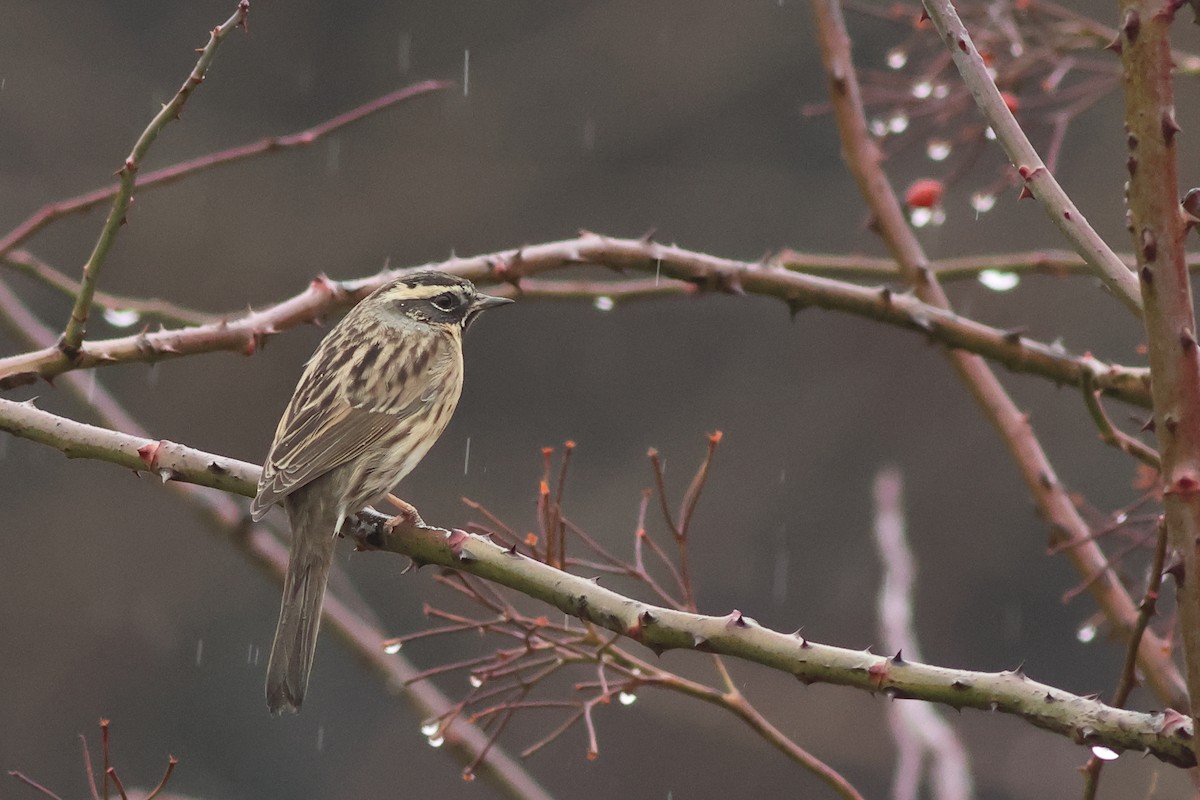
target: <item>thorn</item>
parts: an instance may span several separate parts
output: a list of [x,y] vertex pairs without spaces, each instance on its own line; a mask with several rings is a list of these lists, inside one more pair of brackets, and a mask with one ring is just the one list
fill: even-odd
[[1028,329],[1024,327],[1014,328],[1003,332],[1003,338],[1006,343],[1020,346],[1022,337],[1026,333]]
[[1120,39],[1120,35],[1119,35],[1103,48],[1119,55],[1123,52],[1123,46]]
[[1025,199],[1031,199],[1035,196],[1033,194],[1027,186],[1022,186],[1018,196],[1018,201]]
[[1156,260],[1157,254],[1157,240],[1153,231],[1148,228],[1143,228],[1141,235],[1141,246],[1143,258],[1147,262],[1152,262]]
[[1140,17],[1138,13],[1135,9],[1130,9],[1125,16],[1122,25],[1122,31],[1128,40],[1130,44],[1135,43],[1140,31]]
[[1182,130],[1177,122],[1173,106],[1163,111],[1161,123],[1164,140],[1169,147],[1172,144],[1175,137]]
[[639,241],[645,244],[653,244],[657,233],[657,227],[652,227],[645,232],[639,237]]

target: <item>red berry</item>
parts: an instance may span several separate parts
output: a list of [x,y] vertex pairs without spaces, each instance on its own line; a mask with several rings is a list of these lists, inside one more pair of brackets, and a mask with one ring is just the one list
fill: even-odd
[[926,178],[914,181],[907,189],[905,195],[905,202],[911,208],[933,208],[939,204],[944,188],[941,181]]

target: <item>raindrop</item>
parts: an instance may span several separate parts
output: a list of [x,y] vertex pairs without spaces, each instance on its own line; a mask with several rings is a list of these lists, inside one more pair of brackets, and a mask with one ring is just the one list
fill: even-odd
[[86,398],[88,403],[93,403],[98,385],[97,375],[95,370],[88,370],[82,379],[84,385]]
[[401,649],[403,644],[399,641],[392,641],[385,644],[384,649],[385,654],[392,655],[397,654]]
[[778,606],[786,600],[788,592],[788,581],[790,573],[790,559],[786,541],[781,538],[777,546],[777,551],[775,556],[771,590],[772,599]]
[[899,112],[888,120],[887,127],[888,132],[894,134],[900,134],[907,130],[909,123],[909,118],[904,114]]
[[637,695],[631,692],[619,692],[618,699],[621,705],[627,706],[632,705],[637,699]]
[[435,721],[433,722],[428,722],[422,725],[420,729],[423,736],[430,737],[434,737],[438,732],[440,725]]
[[469,678],[469,682],[472,688],[480,688],[483,684],[483,680],[477,675],[471,674]]
[[141,316],[138,311],[129,309],[105,309],[103,312],[103,318],[112,326],[118,328],[127,328],[133,326],[140,320]]
[[327,152],[326,169],[327,173],[333,174],[338,172],[340,168],[340,139],[336,137],[330,137]]
[[1095,625],[1091,623],[1087,623],[1079,628],[1076,635],[1079,642],[1085,644],[1090,643],[1097,637],[1097,629]]
[[428,744],[434,748],[439,748],[443,745],[445,740],[443,736],[438,736],[434,737],[430,737],[428,740]]
[[948,96],[950,89],[948,84],[942,83],[933,87],[932,94],[935,99],[944,99]]
[[585,121],[583,127],[583,146],[585,150],[592,151],[595,149],[596,135],[596,124],[594,118],[588,117]]
[[934,226],[940,226],[944,224],[946,220],[946,214],[944,209],[941,205],[931,209],[930,223]]
[[886,63],[889,68],[895,70],[900,70],[907,64],[908,58],[907,52],[902,48],[897,47],[889,50],[886,56]]
[[978,192],[971,195],[970,203],[973,209],[980,214],[988,212],[995,206],[996,201],[996,197],[993,193]]
[[1096,745],[1091,748],[1093,755],[1097,758],[1104,761],[1112,761],[1119,758],[1119,753],[1105,746]]
[[323,725],[318,725],[317,731],[316,744],[316,748],[318,752],[323,751],[324,737],[324,729]]
[[463,76],[463,93],[464,97],[469,96],[469,49],[464,49]]
[[939,139],[929,140],[927,147],[927,154],[928,158],[936,162],[944,161],[950,154],[952,150],[952,146],[948,141]]
[[869,124],[869,129],[872,134],[877,137],[884,137],[887,133],[887,125],[882,119],[872,119]]
[[1017,273],[1000,270],[988,269],[980,272],[978,278],[979,282],[989,289],[999,292],[1006,292],[1011,290],[1017,286],[1020,281],[1020,277]]
[[933,216],[933,209],[922,207],[917,207],[910,210],[910,221],[913,226],[917,228],[922,228],[928,226],[932,220]]
[[411,53],[412,37],[411,32],[405,31],[400,34],[397,52],[397,62],[398,70],[401,75],[405,75],[410,71],[411,65]]
[[613,300],[610,296],[601,295],[596,297],[593,304],[596,309],[603,312],[611,311],[615,304]]
[[985,130],[984,134],[986,139],[991,140],[995,140],[996,136],[995,132],[992,127],[988,126]]
[[463,473],[465,477],[468,473],[470,454],[470,449],[471,441],[470,437],[466,437],[466,441],[464,459],[464,464]]
[[662,259],[656,259],[656,265],[655,284],[656,288],[660,283],[661,273]]
[[921,81],[912,86],[911,93],[916,99],[925,99],[931,96],[933,92],[933,85],[928,81]]
[[198,639],[197,642],[195,658],[195,662],[198,667],[201,664],[203,655],[203,639]]

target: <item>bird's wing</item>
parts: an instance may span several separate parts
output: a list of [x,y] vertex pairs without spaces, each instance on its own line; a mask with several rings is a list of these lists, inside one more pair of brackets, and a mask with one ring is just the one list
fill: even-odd
[[[257,494],[251,505],[252,519],[260,519],[272,505],[311,481],[362,454],[385,433],[420,411],[442,395],[438,381],[418,375],[391,387],[387,397],[386,411],[355,404],[341,396],[331,402],[306,404],[304,409],[288,408],[264,466]],[[441,341],[434,340],[429,343],[430,352],[424,363],[433,364],[445,357],[446,349]],[[318,380],[330,377],[313,375]]]

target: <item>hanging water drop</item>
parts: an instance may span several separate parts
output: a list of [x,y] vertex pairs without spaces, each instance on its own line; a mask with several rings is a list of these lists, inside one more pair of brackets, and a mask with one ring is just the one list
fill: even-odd
[[1081,643],[1087,644],[1092,642],[1097,637],[1097,629],[1095,625],[1091,623],[1087,623],[1080,627],[1077,632],[1077,640]]
[[950,154],[952,150],[952,145],[948,141],[940,139],[935,139],[928,142],[926,151],[928,158],[936,162],[944,161]]
[[106,322],[116,328],[127,328],[136,324],[142,318],[139,311],[128,309],[110,309],[103,310],[103,317]]
[[917,228],[923,228],[930,224],[933,216],[933,212],[931,208],[925,207],[915,207],[910,210],[910,221],[913,226]]
[[932,94],[935,99],[943,99],[948,96],[950,89],[948,84],[941,83],[933,87]]
[[633,704],[637,699],[637,694],[630,692],[623,691],[618,694],[618,699],[621,705],[628,706]]
[[977,192],[971,195],[970,203],[973,209],[980,214],[990,211],[994,206],[996,202],[996,197],[993,193]]
[[433,737],[438,733],[440,726],[438,722],[432,721],[423,724],[420,729],[422,735],[426,737]]
[[613,300],[610,296],[602,295],[596,297],[593,303],[595,309],[604,312],[611,311],[615,304]]
[[984,134],[986,139],[991,140],[995,140],[996,136],[995,132],[992,127],[988,126],[985,130]]
[[921,81],[913,85],[911,93],[916,99],[925,99],[931,96],[933,92],[933,85],[928,81]]
[[908,58],[907,52],[903,48],[897,47],[888,51],[886,55],[886,63],[889,68],[895,70],[900,70],[907,64]]
[[385,643],[384,650],[385,654],[393,655],[399,652],[402,647],[402,643],[396,639]]
[[902,112],[898,112],[890,118],[887,123],[887,129],[890,134],[900,134],[907,130],[909,123],[909,119],[907,115]]
[[871,120],[868,127],[871,133],[878,138],[881,138],[887,134],[887,124],[881,119],[876,118]]
[[1020,280],[1020,276],[1015,272],[991,269],[987,269],[980,272],[978,278],[979,282],[989,289],[999,292],[1006,292],[1011,290],[1019,284]]
[[483,681],[478,675],[472,674],[469,677],[469,683],[472,688],[479,688],[483,685]]
[[429,745],[434,748],[439,748],[443,745],[445,740],[443,736],[437,736],[435,737],[431,737],[427,740]]
[[1119,753],[1105,746],[1096,745],[1091,748],[1092,754],[1097,758],[1103,761],[1112,761],[1119,758]]

